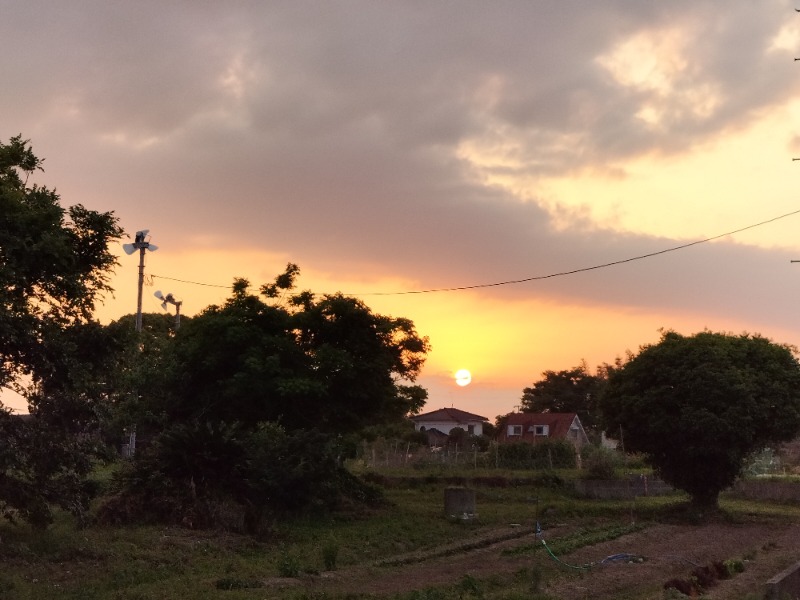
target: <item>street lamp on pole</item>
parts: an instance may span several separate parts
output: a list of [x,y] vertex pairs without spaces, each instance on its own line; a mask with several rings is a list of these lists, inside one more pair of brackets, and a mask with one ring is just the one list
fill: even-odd
[[123,248],[127,255],[132,255],[137,249],[140,254],[138,277],[138,288],[137,309],[135,325],[137,333],[142,331],[142,298],[144,278],[145,250],[156,251],[158,247],[150,243],[146,239],[150,230],[145,229],[136,232],[134,242],[123,244]]
[[180,309],[182,304],[182,300],[176,300],[171,292],[165,295],[159,290],[153,293],[155,297],[162,301],[161,306],[164,310],[167,310],[167,304],[171,304],[175,306],[176,310],[175,323],[175,328],[177,331],[180,327]]

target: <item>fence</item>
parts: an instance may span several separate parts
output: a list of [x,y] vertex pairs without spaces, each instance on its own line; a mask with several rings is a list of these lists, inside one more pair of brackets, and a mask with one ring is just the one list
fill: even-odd
[[426,468],[433,467],[467,469],[541,469],[574,468],[578,465],[576,451],[568,441],[548,440],[536,444],[524,443],[499,444],[495,443],[490,444],[488,449],[482,450],[475,444],[465,447],[456,444],[433,448],[418,446],[408,442],[380,440],[372,443],[364,443],[359,447],[356,460],[368,468]]

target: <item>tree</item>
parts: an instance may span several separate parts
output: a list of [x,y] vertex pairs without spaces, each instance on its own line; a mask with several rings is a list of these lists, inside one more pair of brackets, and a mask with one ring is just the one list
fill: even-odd
[[299,270],[292,263],[273,285],[263,286],[265,300],[247,292],[247,281],[237,280],[231,298],[222,306],[210,306],[180,330],[173,347],[175,371],[171,399],[165,409],[171,420],[193,418],[216,421],[236,421],[253,426],[264,421],[280,422],[287,430],[316,428],[323,432],[345,434],[367,426],[396,421],[420,409],[426,397],[425,389],[412,384],[423,364],[428,347],[427,339],[418,336],[411,320],[374,314],[362,301],[335,293],[318,298],[306,291],[273,303],[279,289],[289,293]]
[[[126,315],[104,327],[105,339],[103,344],[109,365],[104,375],[109,391],[108,401],[103,405],[102,420],[103,432],[109,441],[118,443],[123,434],[135,425],[140,442],[164,427],[163,401],[168,389],[169,378],[173,372],[174,317],[163,313],[143,313],[141,332],[136,331],[134,314]],[[192,318],[184,316],[181,321],[186,325]]]
[[641,452],[664,480],[691,495],[694,504],[704,510],[717,507],[719,492],[730,486],[741,472],[747,455],[768,445],[793,439],[800,428],[800,365],[791,346],[776,344],[758,335],[731,335],[706,331],[689,337],[667,330],[657,344],[644,346],[624,364],[609,372],[609,380],[600,401],[606,433],[616,438],[622,437],[626,451]]
[[77,433],[85,433],[92,409],[87,403],[97,397],[97,378],[93,377],[91,362],[102,360],[102,349],[93,346],[97,331],[92,316],[96,303],[110,290],[109,275],[117,261],[108,246],[123,235],[113,214],[90,211],[79,205],[62,208],[56,191],[27,183],[31,173],[42,169],[42,161],[34,155],[28,141],[16,136],[7,144],[0,143],[0,386],[16,391],[28,400],[33,419],[12,418],[4,408],[0,426],[0,512],[10,518],[17,514],[37,525],[46,525],[51,518],[49,505],[58,504],[78,512],[86,505],[81,482],[90,465]]
[[[165,427],[147,448],[137,453],[134,462],[122,475],[120,493],[103,513],[157,518],[213,525],[219,501],[239,505],[249,530],[259,530],[274,511],[332,508],[343,497],[357,500],[371,497],[371,493],[343,468],[340,461],[350,434],[370,425],[397,423],[423,405],[426,391],[412,384],[422,365],[429,343],[417,335],[411,320],[378,316],[359,300],[338,294],[316,297],[309,292],[291,294],[299,269],[293,263],[271,284],[261,287],[261,297],[247,292],[248,282],[236,279],[231,297],[221,306],[210,306],[179,329],[171,343],[165,388],[159,400]],[[159,515],[145,514],[155,508]]]
[[556,371],[549,370],[542,372],[542,379],[534,383],[533,386],[524,388],[521,400],[522,411],[534,413],[548,412],[563,413],[577,413],[586,429],[592,429],[596,423],[596,403],[605,378],[600,370],[597,375],[590,374],[587,364],[583,362],[578,366],[568,370]]

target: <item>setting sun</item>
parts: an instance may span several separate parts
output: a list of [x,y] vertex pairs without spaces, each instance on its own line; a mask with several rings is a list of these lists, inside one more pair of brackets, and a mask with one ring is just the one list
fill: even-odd
[[458,385],[463,387],[469,385],[472,379],[470,371],[465,369],[460,369],[455,374],[455,380]]

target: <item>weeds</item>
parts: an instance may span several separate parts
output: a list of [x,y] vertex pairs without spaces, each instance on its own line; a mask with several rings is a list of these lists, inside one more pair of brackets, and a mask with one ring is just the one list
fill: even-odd
[[[624,535],[645,529],[650,525],[642,524],[635,524],[626,526],[614,525],[594,528],[582,529],[568,535],[554,539],[549,545],[554,553],[560,555],[568,554],[585,546],[589,546],[616,539]],[[503,554],[512,555],[524,554],[538,551],[543,547],[538,540],[534,543],[519,546],[511,550],[506,550]]]
[[[569,492],[570,473],[560,472],[550,480],[539,473],[524,478],[515,472],[505,486],[496,481],[476,489],[476,507],[480,515],[479,523],[450,523],[443,515],[443,491],[446,484],[433,477],[418,485],[386,487],[387,505],[364,512],[347,512],[325,517],[305,516],[275,523],[266,539],[215,531],[198,531],[169,527],[91,527],[78,531],[68,516],[57,514],[54,526],[42,533],[28,527],[0,524],[0,599],[15,600],[58,598],[62,600],[151,599],[167,597],[177,600],[211,600],[221,597],[221,590],[232,590],[227,596],[250,600],[265,597],[300,600],[384,600],[355,589],[330,594],[318,589],[306,592],[295,586],[279,591],[260,589],[271,576],[298,578],[313,568],[342,571],[354,565],[369,566],[411,555],[424,557],[462,554],[509,536],[529,535],[538,519],[546,529],[557,522],[567,524],[572,533],[548,539],[548,544],[558,556],[648,527],[651,522],[680,521],[681,496],[636,499],[635,516],[638,524],[631,526],[631,502],[581,499]],[[568,575],[540,552],[529,561],[524,558],[542,546],[533,542],[517,550],[529,565],[518,572],[487,577],[459,573],[451,585],[400,592],[391,598],[403,600],[545,600],[548,582]],[[800,517],[799,507],[722,497],[725,509],[734,519],[787,523]],[[752,556],[775,549],[777,542],[753,543]],[[723,563],[730,573],[745,566],[744,557]],[[410,582],[406,589],[425,584]]]
[[291,578],[299,577],[301,570],[300,562],[298,557],[295,554],[284,548],[281,551],[278,563],[278,573],[280,577]]
[[338,544],[333,540],[328,540],[323,546],[321,550],[324,567],[326,571],[332,571],[336,569],[339,550]]
[[264,583],[259,580],[246,580],[230,577],[226,577],[216,581],[215,585],[216,589],[225,590],[246,589],[259,588],[264,587]]

